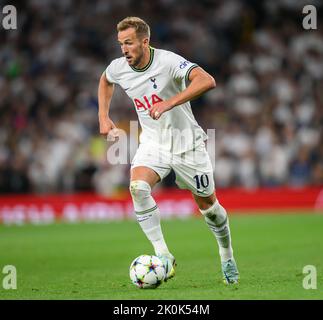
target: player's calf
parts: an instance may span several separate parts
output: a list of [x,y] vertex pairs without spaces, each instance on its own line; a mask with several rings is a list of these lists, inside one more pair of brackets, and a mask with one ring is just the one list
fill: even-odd
[[130,184],[130,191],[132,198],[137,219],[137,220],[145,234],[152,244],[154,248],[156,255],[170,254],[165,241],[162,232],[160,222],[160,215],[159,210],[155,201],[151,195],[151,188],[149,184],[145,181],[141,180],[133,180]]
[[204,217],[207,224],[214,235],[217,241],[219,248],[219,252],[221,260],[221,264],[224,282],[228,284],[237,283],[239,278],[239,273],[237,268],[236,263],[233,257],[233,251],[231,243],[231,238],[228,215],[226,211],[220,204],[217,199],[208,209],[204,210],[200,210]]

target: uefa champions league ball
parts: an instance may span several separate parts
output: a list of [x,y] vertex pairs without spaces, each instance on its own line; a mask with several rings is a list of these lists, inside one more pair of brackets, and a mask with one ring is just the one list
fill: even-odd
[[151,289],[156,288],[164,281],[166,274],[165,268],[161,260],[157,256],[151,255],[141,255],[133,260],[129,268],[130,278],[133,284],[139,288],[147,289]]

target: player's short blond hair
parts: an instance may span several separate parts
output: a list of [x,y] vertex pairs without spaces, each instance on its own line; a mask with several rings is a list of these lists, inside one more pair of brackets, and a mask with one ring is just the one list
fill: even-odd
[[120,21],[117,25],[117,31],[123,31],[128,29],[129,28],[134,28],[136,32],[137,37],[139,38],[143,38],[147,37],[149,40],[150,36],[150,28],[148,24],[145,21],[138,17],[128,17]]

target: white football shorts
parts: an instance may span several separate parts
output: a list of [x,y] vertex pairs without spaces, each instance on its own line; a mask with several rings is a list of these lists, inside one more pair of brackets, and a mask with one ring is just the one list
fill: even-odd
[[156,172],[162,181],[170,172],[172,168],[176,175],[176,183],[180,189],[187,189],[197,196],[206,197],[214,193],[214,186],[213,169],[209,155],[206,150],[204,142],[194,149],[180,154],[175,154],[155,148],[147,144],[140,144],[138,149],[132,161],[131,169],[141,166],[150,168]]

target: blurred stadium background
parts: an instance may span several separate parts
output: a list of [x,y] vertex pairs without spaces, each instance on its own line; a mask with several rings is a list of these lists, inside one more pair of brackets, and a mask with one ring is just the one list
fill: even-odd
[[[318,30],[304,30],[302,26],[302,8],[308,1],[279,0],[223,1],[178,1],[170,0],[148,1],[119,0],[115,1],[30,0],[9,2],[17,7],[18,29],[8,31],[0,28],[0,221],[10,224],[26,221],[50,221],[64,211],[70,220],[77,219],[78,215],[101,219],[121,217],[125,214],[130,216],[132,209],[128,193],[129,165],[111,165],[106,160],[107,142],[98,133],[97,106],[97,90],[99,77],[112,59],[121,55],[116,38],[116,23],[126,16],[135,15],[142,17],[150,24],[152,33],[151,44],[156,47],[172,50],[197,63],[213,75],[218,87],[192,103],[193,111],[198,121],[204,129],[217,129],[210,154],[215,166],[215,180],[218,191],[227,206],[234,209],[272,207],[304,208],[323,210],[323,98],[323,31],[319,21]],[[185,192],[170,193],[168,189],[174,187],[174,176],[170,175],[159,187],[157,198],[165,201],[162,205],[163,214],[179,212],[187,216],[196,209],[189,195]],[[119,127],[129,132],[129,120],[137,120],[132,103],[118,87],[111,108],[111,117]],[[322,1],[311,1],[317,8],[318,17],[322,16]],[[9,3],[0,0],[1,7]],[[167,201],[171,193],[173,202]]]

